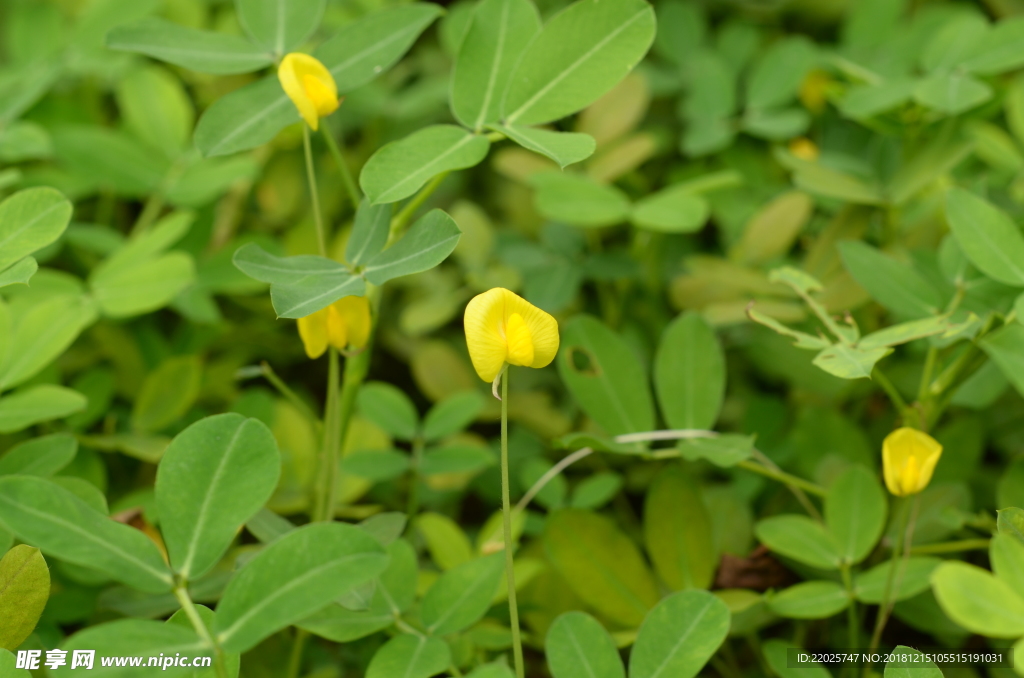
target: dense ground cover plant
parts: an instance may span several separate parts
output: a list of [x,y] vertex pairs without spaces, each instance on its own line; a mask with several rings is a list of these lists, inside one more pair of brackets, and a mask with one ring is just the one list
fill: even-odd
[[148,676],[164,668],[101,665],[101,657],[211,657],[208,668],[169,666],[167,672],[195,676],[674,678],[694,676],[939,674],[932,664],[789,667],[787,649],[928,647],[1009,650],[1019,668],[943,664],[943,674],[1008,676],[1024,667],[1024,149],[1024,8],[1011,0],[974,3],[881,0],[769,3],[681,0],[478,0],[441,4],[368,0],[3,0],[0,20],[0,675],[55,674],[72,673],[75,650],[95,650],[97,675]]

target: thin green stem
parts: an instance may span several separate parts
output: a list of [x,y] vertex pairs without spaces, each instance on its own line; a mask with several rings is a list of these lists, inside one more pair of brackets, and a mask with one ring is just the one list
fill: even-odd
[[501,463],[503,528],[509,608],[514,652],[514,661],[517,678],[524,678],[524,665],[515,584],[509,481],[508,444],[508,369],[506,368],[501,384]]
[[280,394],[287,400],[315,426],[318,430],[322,429],[323,423],[320,419],[313,411],[276,373],[266,360],[260,363],[261,373],[268,382],[277,389]]
[[217,678],[228,678],[223,652],[219,645],[206,626],[199,614],[187,590],[186,586],[183,582],[174,587],[175,596],[195,630],[202,640],[210,645],[214,652],[214,667]]
[[319,252],[321,256],[327,256],[326,238],[321,211],[310,137],[310,131],[308,125],[303,125],[303,142],[307,174],[317,234]]
[[845,588],[850,598],[850,603],[847,607],[848,635],[849,648],[856,648],[859,644],[858,618],[854,596],[852,578],[849,563],[843,563],[840,568],[841,577]]
[[298,678],[301,670],[303,653],[308,636],[308,632],[301,628],[297,628],[293,639],[292,650],[290,654],[288,667],[287,678]]
[[891,381],[879,367],[875,366],[872,375],[873,378],[885,392],[899,412],[904,416],[908,408],[907,403],[895,387]]
[[331,153],[338,167],[342,177],[342,181],[354,209],[358,208],[361,201],[361,196],[350,169],[344,158],[337,142],[326,124],[322,126],[322,132]]
[[422,463],[424,444],[422,435],[417,434],[412,443],[412,454],[410,480],[410,484],[408,496],[407,513],[408,523],[411,525],[418,511],[419,503],[420,470]]
[[[869,654],[873,653],[879,646],[883,632],[895,603],[893,599],[894,588],[897,592],[902,584],[903,571],[910,554],[917,515],[920,504],[920,493],[914,497],[912,505],[905,506],[890,561],[890,568],[883,593],[869,647]],[[863,674],[864,678],[869,675],[872,663],[866,661]]]
[[338,448],[340,447],[338,394],[339,390],[339,361],[338,352],[332,347],[329,351],[328,381],[324,417],[323,440],[316,498],[312,517],[314,521],[329,521],[333,519],[333,504],[331,500],[334,485],[336,481],[338,462]]
[[929,386],[933,377],[934,369],[936,365],[938,356],[938,348],[932,345],[928,350],[919,386],[917,398],[918,402],[925,402],[929,395]]
[[737,465],[738,467],[756,473],[785,484],[794,486],[817,496],[823,497],[828,493],[824,488],[816,484],[780,470],[769,468],[755,462],[748,460],[742,460]]
[[[369,369],[370,349],[369,343],[364,351],[346,358],[344,376],[338,406],[338,446],[337,450],[339,455],[347,437],[348,432],[358,393]],[[335,461],[331,469],[332,473],[330,480],[327,498],[332,513],[342,481],[342,474],[338,461],[341,456],[336,456]]]
[[450,171],[446,171],[435,176],[406,204],[392,220],[390,225],[389,244],[396,240],[416,212],[435,191],[450,173]]
[[954,553],[973,550],[988,550],[990,543],[989,539],[980,538],[978,539],[969,539],[931,544],[911,548],[910,554],[913,556],[920,555],[936,555]]

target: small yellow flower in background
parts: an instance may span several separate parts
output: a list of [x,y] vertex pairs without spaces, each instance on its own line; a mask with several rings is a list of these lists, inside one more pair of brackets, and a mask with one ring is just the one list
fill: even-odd
[[832,85],[832,79],[828,72],[818,69],[813,69],[804,78],[799,88],[798,97],[803,106],[813,114],[818,115],[824,111],[827,101],[827,94]]
[[329,70],[318,60],[310,55],[299,53],[290,53],[284,57],[278,69],[278,77],[285,92],[295,105],[306,122],[314,131],[318,129],[319,118],[328,116],[335,111],[339,105],[337,86]]
[[473,298],[466,307],[464,325],[470,357],[477,374],[485,381],[493,383],[506,364],[538,368],[546,367],[555,357],[559,344],[558,324],[554,318],[509,290],[502,288],[494,288]]
[[357,350],[365,347],[369,338],[371,323],[369,304],[365,297],[355,296],[347,296],[335,302],[329,306],[305,317],[298,319],[298,328],[307,356],[312,359],[320,357],[326,350],[329,344],[341,352],[350,347]]
[[921,492],[929,483],[942,452],[942,445],[929,435],[913,428],[903,427],[891,432],[883,441],[883,469],[886,486],[892,494],[901,497]]
[[811,141],[803,136],[792,140],[788,146],[790,153],[800,159],[813,162],[819,158],[819,148]]

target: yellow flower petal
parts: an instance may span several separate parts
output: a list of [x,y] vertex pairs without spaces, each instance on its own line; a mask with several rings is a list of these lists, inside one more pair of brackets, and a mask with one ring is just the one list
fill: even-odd
[[[494,288],[473,298],[467,306],[464,318],[464,325],[470,356],[477,374],[485,381],[489,382],[494,380],[506,362],[537,368],[549,365],[557,353],[559,342],[557,321],[550,315],[505,288]],[[527,355],[524,339],[528,339],[532,352],[532,356]],[[512,321],[513,314],[519,316],[519,320]],[[509,329],[510,321],[513,327],[510,334]]]
[[330,307],[344,326],[345,330],[345,341],[342,345],[334,344],[340,350],[350,346],[355,349],[360,349],[365,347],[368,341],[372,324],[369,303],[365,297],[357,296],[347,296],[333,303]]
[[345,350],[348,344],[348,333],[345,322],[343,318],[334,304],[327,307],[327,331],[328,341],[330,345],[339,350]]
[[925,433],[909,427],[903,427],[889,434],[883,442],[883,472],[886,485],[889,491],[895,496],[905,496],[918,493],[928,486],[942,452],[942,446],[933,438]]
[[326,308],[297,320],[299,334],[304,346],[307,356],[311,359],[315,359],[321,356],[326,351],[328,344],[328,313]]
[[328,115],[338,108],[337,86],[329,70],[318,60],[312,56],[300,53],[290,53],[284,57],[278,69],[278,77],[285,92],[295,105],[305,121],[313,130],[317,130],[320,117]]

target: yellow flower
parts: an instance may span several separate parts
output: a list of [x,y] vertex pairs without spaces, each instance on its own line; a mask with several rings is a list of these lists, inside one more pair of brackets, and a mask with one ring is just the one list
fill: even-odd
[[326,350],[329,344],[342,352],[347,348],[362,349],[367,345],[371,326],[370,308],[366,298],[358,296],[347,296],[335,302],[329,306],[305,317],[298,319],[298,328],[307,356],[312,359],[320,357]]
[[790,153],[800,159],[812,162],[817,160],[819,156],[819,148],[811,141],[803,136],[792,140],[788,146]]
[[295,105],[305,121],[314,131],[318,129],[319,118],[329,115],[335,111],[339,105],[337,86],[329,70],[318,60],[312,56],[300,53],[290,53],[284,57],[278,69],[278,77],[285,92]]
[[559,345],[558,322],[549,314],[541,310],[507,289],[494,288],[473,298],[466,307],[464,325],[470,356],[477,374],[485,381],[493,382],[506,364],[538,368],[547,366],[555,357]]
[[905,496],[921,492],[929,484],[943,448],[935,439],[925,433],[909,427],[902,427],[890,433],[883,442],[883,467],[885,483],[889,491],[895,496]]

